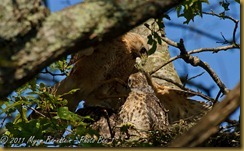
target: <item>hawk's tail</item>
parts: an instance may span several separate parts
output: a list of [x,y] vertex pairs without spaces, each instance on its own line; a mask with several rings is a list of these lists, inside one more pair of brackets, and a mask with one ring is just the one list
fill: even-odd
[[169,118],[170,122],[174,123],[175,122],[179,122],[177,121],[182,120],[190,122],[194,122],[200,120],[200,118],[206,114],[212,107],[212,105],[205,103],[207,102],[202,102],[186,98],[179,98],[176,102],[175,107],[171,108],[171,113],[169,110]]
[[160,101],[164,106],[165,108],[169,110],[168,114],[169,118],[169,122],[172,123],[176,122],[180,120],[183,120],[191,122],[196,121],[198,120],[210,110],[212,106],[211,105],[204,102],[202,102],[190,99],[187,97],[193,96],[195,95],[191,93],[186,91],[175,89],[169,87],[158,85],[157,84],[155,88],[156,90],[156,94]]

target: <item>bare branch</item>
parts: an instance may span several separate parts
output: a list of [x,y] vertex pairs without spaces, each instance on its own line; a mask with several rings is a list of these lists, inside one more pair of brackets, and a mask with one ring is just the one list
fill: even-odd
[[199,77],[205,73],[206,72],[202,72],[202,73],[196,75],[186,80],[189,81],[195,78]]
[[205,141],[205,140],[218,131],[218,125],[223,121],[232,113],[237,109],[240,104],[241,99],[240,96],[240,84],[238,84],[233,90],[229,92],[222,102],[219,103],[214,106],[212,110],[208,113],[193,127],[188,131],[181,136],[174,140],[170,145],[170,147],[193,147],[198,145]]
[[167,43],[172,46],[180,49],[181,53],[181,54],[177,56],[170,59],[169,60],[169,61],[164,64],[160,66],[155,70],[150,73],[151,74],[155,73],[156,72],[163,67],[169,63],[179,58],[182,58],[185,62],[189,63],[194,66],[199,66],[206,70],[219,87],[223,94],[225,94],[229,91],[228,90],[224,84],[220,79],[216,73],[212,70],[208,64],[202,61],[197,57],[196,56],[192,56],[189,54],[197,53],[205,51],[209,51],[211,50],[215,52],[217,52],[221,50],[225,50],[234,48],[238,48],[239,47],[235,45],[237,44],[233,44],[228,46],[213,48],[204,48],[198,49],[188,52],[186,50],[184,46],[183,40],[180,41],[180,43],[177,43],[165,37],[161,37],[161,39]]
[[183,39],[181,39],[179,44],[178,45],[179,50],[180,48],[181,53],[181,55],[180,53],[182,59],[187,63],[189,63],[193,66],[198,66],[206,70],[209,74],[219,87],[223,94],[225,94],[229,91],[228,90],[224,84],[220,79],[218,76],[210,66],[205,62],[204,62],[198,58],[199,57],[189,55],[185,48],[184,44]]
[[[216,52],[227,50],[236,48],[240,48],[240,45],[238,44],[230,44],[232,45],[223,46],[212,48],[202,48],[189,51],[188,50],[188,54],[193,54],[203,52],[209,52],[218,53]],[[173,57],[168,60],[165,64],[163,64],[156,69],[149,74],[152,74],[156,72],[163,67],[172,62],[180,58],[182,58],[182,56],[180,55]],[[174,47],[178,48],[178,47],[177,43],[173,41],[166,37],[161,37],[162,40],[168,44]]]
[[38,111],[36,109],[32,107],[27,107],[36,113],[37,114],[43,117],[47,117],[45,115]]
[[235,24],[235,26],[233,32],[233,37],[232,35],[233,39],[233,43],[236,44],[236,33],[238,26],[239,20],[237,20],[230,16],[225,15],[221,15],[217,14],[212,11],[213,12],[202,12],[203,14],[215,16],[220,17],[218,18],[228,19],[234,22]]
[[227,50],[236,48],[240,48],[240,45],[236,44],[238,45],[232,44],[231,45],[223,46],[212,48],[203,48],[197,49],[190,51],[188,51],[188,54],[193,54],[203,52],[209,52],[218,53],[216,52]]
[[220,90],[217,95],[213,103],[214,103],[214,105],[217,103],[219,98],[222,93],[221,90]]

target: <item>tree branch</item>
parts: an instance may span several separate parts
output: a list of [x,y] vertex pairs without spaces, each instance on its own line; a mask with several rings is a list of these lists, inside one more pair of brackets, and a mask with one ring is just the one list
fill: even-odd
[[185,48],[184,44],[183,39],[180,39],[180,42],[179,42],[177,47],[180,49],[181,53],[180,52],[181,57],[186,63],[190,63],[193,66],[198,66],[206,70],[218,86],[222,92],[224,94],[228,93],[229,90],[228,90],[224,84],[220,79],[218,76],[210,66],[205,62],[204,62],[198,58],[199,57],[189,55]]
[[213,134],[217,132],[218,128],[217,126],[223,121],[232,113],[237,109],[240,104],[241,99],[240,98],[240,84],[238,84],[233,90],[229,92],[223,101],[215,105],[212,110],[208,113],[193,127],[188,131],[181,136],[174,140],[170,145],[170,147],[193,147],[198,145],[205,141],[208,138]]
[[[68,54],[76,52],[82,49],[105,40],[108,40],[124,33],[128,31],[132,28],[142,23],[152,17],[158,17],[171,8],[179,4],[183,0],[166,0],[162,1],[160,0],[140,1],[142,0],[126,1],[99,0],[95,1],[89,1],[75,5],[56,13],[54,13],[49,16],[42,22],[41,27],[32,32],[27,32],[27,34],[22,34],[20,38],[17,44],[10,38],[8,38],[8,44],[6,44],[6,39],[0,39],[1,56],[0,67],[0,98],[8,95],[14,90],[32,78],[45,67],[55,61]],[[28,0],[21,1],[19,0],[14,1],[19,5],[27,5]],[[27,14],[24,15],[24,23],[35,25],[27,19],[29,19]],[[9,7],[13,7],[12,3],[8,0],[4,0],[5,3],[8,3]],[[16,27],[10,28],[9,26],[8,31],[14,31]],[[10,18],[14,18],[15,16],[12,12],[11,16],[7,16]],[[2,34],[0,31],[0,37],[6,37]],[[16,36],[11,35],[12,37],[16,38]],[[0,13],[3,14],[10,15],[6,13]],[[17,24],[18,20],[14,20]],[[30,5],[31,9],[34,6]],[[4,41],[5,45],[1,42]]]
[[[230,16],[225,15],[221,15],[217,14],[212,11],[213,12],[202,12],[203,14],[215,16],[220,17],[218,18],[228,19],[234,22],[235,24],[235,25],[232,36],[232,41],[235,45],[236,43],[236,33],[238,26],[239,20],[237,20]],[[240,49],[240,46],[239,47]]]
[[185,62],[189,63],[194,66],[199,66],[206,70],[219,87],[223,94],[226,94],[228,91],[224,84],[219,78],[216,73],[212,70],[208,64],[202,61],[197,57],[189,55],[192,54],[197,53],[205,51],[210,51],[217,52],[222,50],[226,50],[235,48],[239,48],[240,47],[236,44],[234,44],[227,46],[212,48],[204,48],[198,49],[191,51],[187,52],[184,46],[183,40],[180,41],[180,43],[177,43],[165,37],[161,37],[162,40],[168,44],[181,50],[181,54],[170,59],[169,60],[169,61],[164,64],[160,66],[155,70],[150,73],[151,74],[155,73],[155,72],[169,63],[179,58],[182,58]]
[[[240,48],[240,45],[238,44],[234,45],[236,44],[230,44],[232,45],[223,46],[212,48],[204,48],[196,49],[189,51],[188,50],[188,54],[193,54],[203,52],[211,52],[216,53],[220,51],[223,51],[236,48]],[[172,62],[182,57],[180,56],[182,55],[178,55],[178,56],[173,57],[168,60],[165,64],[163,64],[153,71],[150,73],[152,74],[156,72],[163,67]],[[168,44],[172,46],[177,48],[178,47],[176,42],[173,41],[165,37],[161,37],[163,41],[164,41]]]

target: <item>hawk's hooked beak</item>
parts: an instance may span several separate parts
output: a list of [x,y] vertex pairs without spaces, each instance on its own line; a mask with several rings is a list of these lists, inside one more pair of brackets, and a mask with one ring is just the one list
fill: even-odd
[[135,58],[135,60],[138,56],[140,58],[147,57],[148,57],[148,53],[146,48],[144,47],[143,46],[139,52],[132,52],[133,58]]
[[141,68],[141,66],[144,66],[146,64],[148,56],[148,52],[146,48],[144,47],[142,47],[142,48],[137,54],[135,58],[136,60],[136,64],[140,66],[139,68]]

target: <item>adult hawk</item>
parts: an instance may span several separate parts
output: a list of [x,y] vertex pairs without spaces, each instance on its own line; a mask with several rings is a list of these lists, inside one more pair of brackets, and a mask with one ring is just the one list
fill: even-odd
[[85,106],[100,106],[109,108],[118,109],[123,103],[125,98],[129,93],[126,87],[127,80],[129,75],[137,71],[137,70],[134,66],[136,62],[136,58],[146,54],[148,49],[147,41],[139,35],[135,33],[130,32],[126,34],[119,37],[103,43],[97,45],[89,48],[76,54],[71,61],[74,65],[69,75],[61,82],[54,86],[53,91],[54,95],[62,95],[74,89],[79,89],[74,93],[65,95],[62,97],[68,100],[68,106],[71,111],[75,111],[76,108],[79,102],[83,100],[85,101]]

